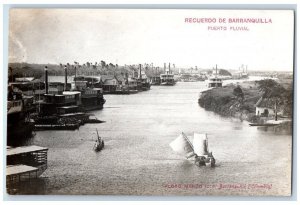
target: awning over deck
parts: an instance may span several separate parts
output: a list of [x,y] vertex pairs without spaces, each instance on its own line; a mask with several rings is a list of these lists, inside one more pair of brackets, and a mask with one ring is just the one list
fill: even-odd
[[38,168],[30,166],[24,165],[14,165],[10,166],[7,166],[6,169],[6,176],[17,175],[25,174],[26,173],[33,172],[38,170]]
[[13,148],[7,148],[7,156],[17,155],[20,154],[33,152],[46,151],[49,149],[47,147],[43,147],[32,145],[34,146],[25,146]]

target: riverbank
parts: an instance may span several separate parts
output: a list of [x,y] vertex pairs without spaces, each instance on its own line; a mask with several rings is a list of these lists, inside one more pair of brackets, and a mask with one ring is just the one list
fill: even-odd
[[[199,105],[209,111],[212,111],[223,116],[240,118],[242,120],[246,120],[250,122],[257,122],[258,118],[256,115],[256,110],[255,105],[262,96],[263,94],[260,90],[258,81],[246,81],[241,83],[236,84],[232,83],[227,85],[220,88],[216,88],[204,91],[198,100]],[[285,87],[288,93],[293,92],[290,90],[292,85],[291,81],[288,86],[286,80],[284,84],[280,81],[278,81],[280,86]],[[291,102],[283,102],[280,109],[286,111],[287,109],[291,109]],[[292,113],[290,111],[285,113]],[[241,89],[236,89],[239,87]]]
[[240,118],[244,120],[248,120],[255,115],[255,104],[260,97],[258,88],[254,81],[250,81],[252,82],[247,82],[239,83],[239,85],[242,90],[244,95],[244,99],[243,104],[240,100],[234,93],[233,90],[238,86],[235,84],[229,84],[220,88],[216,88],[212,89],[202,92],[200,97],[198,101],[199,105],[209,111],[212,111],[223,116],[236,117]]

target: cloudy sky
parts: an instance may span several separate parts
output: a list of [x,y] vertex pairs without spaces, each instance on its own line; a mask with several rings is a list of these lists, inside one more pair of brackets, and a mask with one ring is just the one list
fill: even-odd
[[[238,69],[242,64],[247,65],[249,70],[286,70],[291,71],[293,66],[293,38],[294,30],[293,13],[289,11],[263,11],[185,10],[121,10],[79,9],[11,9],[9,19],[9,62],[50,63],[72,63],[76,61],[82,64],[86,62],[98,62],[102,60],[121,65],[127,64],[150,63],[162,67],[164,62],[174,64],[178,67],[191,67],[210,68],[216,64],[222,68]],[[267,21],[271,19],[272,23],[245,24],[241,23],[228,23],[229,18],[260,18]],[[185,18],[225,18],[227,23],[186,23]],[[220,31],[208,30],[208,26],[227,27],[226,31]],[[245,25],[250,31],[232,31],[229,27],[244,27]]]

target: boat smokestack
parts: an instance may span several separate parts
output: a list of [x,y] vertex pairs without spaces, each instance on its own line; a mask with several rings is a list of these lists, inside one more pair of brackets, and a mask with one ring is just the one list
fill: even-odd
[[9,67],[11,77],[11,81],[9,82],[13,82],[13,71],[12,67]]
[[45,72],[45,93],[48,94],[48,70],[46,65],[44,70]]
[[65,74],[65,82],[64,89],[66,92],[67,88],[67,67],[65,64],[64,68]]
[[141,64],[139,64],[139,78],[141,79],[142,78],[141,69]]
[[166,63],[164,63],[164,74],[166,71]]

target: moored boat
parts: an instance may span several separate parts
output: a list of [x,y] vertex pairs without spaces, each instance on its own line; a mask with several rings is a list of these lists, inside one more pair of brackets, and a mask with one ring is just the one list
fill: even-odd
[[26,109],[26,103],[21,92],[15,92],[12,85],[8,85],[7,107],[7,139],[9,144],[17,142],[18,140],[26,137],[30,137],[32,135],[33,127],[33,123],[27,120],[28,111]]
[[207,85],[208,83],[208,88],[215,88],[222,87],[223,82],[221,78],[218,77],[218,71],[217,66],[216,64],[215,73],[216,74],[212,74],[212,75],[208,80]]
[[161,81],[160,85],[167,85],[171,86],[175,85],[174,75],[172,74],[161,74],[160,77]]
[[168,68],[166,68],[166,64],[164,64],[164,67],[165,73],[160,75],[160,85],[171,86],[175,85],[175,83],[176,83],[174,78],[174,74],[172,74],[170,63],[169,64]]

